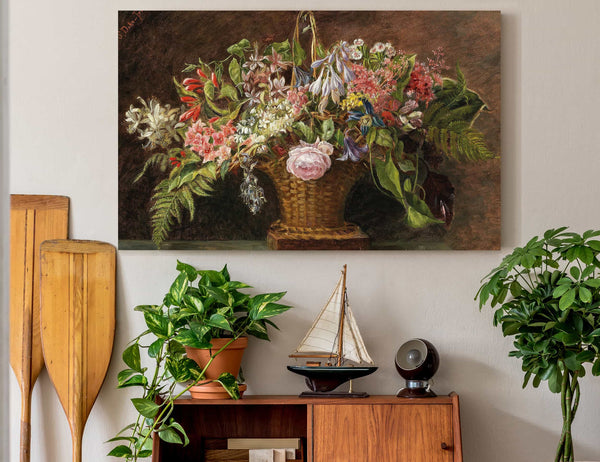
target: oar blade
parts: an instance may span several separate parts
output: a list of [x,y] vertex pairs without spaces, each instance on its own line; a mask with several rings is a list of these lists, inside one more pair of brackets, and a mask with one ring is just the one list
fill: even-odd
[[40,338],[39,307],[39,249],[42,242],[49,239],[66,239],[68,230],[69,198],[64,196],[34,195],[11,195],[10,230],[10,362],[23,393],[30,393],[44,363]]
[[106,375],[112,351],[115,323],[115,248],[110,244],[94,241],[77,241],[58,240],[44,242],[41,247],[41,310],[42,344],[48,372],[70,424],[74,442],[81,441],[85,424]]

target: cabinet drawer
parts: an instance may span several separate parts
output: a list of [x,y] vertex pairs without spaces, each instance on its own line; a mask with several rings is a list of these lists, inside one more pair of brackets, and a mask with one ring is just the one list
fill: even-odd
[[313,410],[313,440],[314,462],[450,462],[454,461],[452,421],[452,406],[448,404],[416,404],[315,404]]

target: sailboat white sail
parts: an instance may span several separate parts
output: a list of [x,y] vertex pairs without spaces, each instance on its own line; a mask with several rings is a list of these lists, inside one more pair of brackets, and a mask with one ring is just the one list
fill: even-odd
[[323,308],[310,329],[291,356],[292,357],[317,357],[334,358],[338,356],[340,337],[342,342],[341,356],[343,361],[350,361],[360,364],[373,364],[373,360],[368,354],[354,317],[346,299],[345,288],[345,273],[343,273],[327,303]]

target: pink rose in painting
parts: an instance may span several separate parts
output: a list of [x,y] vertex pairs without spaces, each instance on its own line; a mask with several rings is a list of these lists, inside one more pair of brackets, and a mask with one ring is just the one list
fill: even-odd
[[331,161],[330,156],[333,152],[333,146],[329,143],[325,141],[321,141],[317,139],[315,143],[311,144],[301,141],[299,145],[293,148],[289,151],[289,156],[286,165],[288,172],[305,181],[320,179],[331,166]]

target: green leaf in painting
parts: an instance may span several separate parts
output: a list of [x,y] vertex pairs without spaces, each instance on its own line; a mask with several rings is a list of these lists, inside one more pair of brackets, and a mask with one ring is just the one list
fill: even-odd
[[236,86],[242,83],[242,78],[241,67],[237,59],[233,58],[230,63],[229,66],[228,71],[229,69],[229,75],[232,81]]
[[293,41],[294,66],[301,66],[306,57],[306,54],[304,50],[298,41],[294,40]]
[[292,126],[295,132],[300,138],[309,143],[313,143],[316,137],[312,129],[303,122],[299,121],[294,123]]
[[219,96],[221,98],[226,98],[233,101],[237,101],[239,99],[239,95],[238,92],[233,85],[229,84],[224,84],[221,89]]
[[423,200],[419,198],[417,194],[407,192],[405,193],[407,210],[406,211],[407,214],[405,220],[408,225],[414,228],[421,228],[430,224],[443,223],[443,221],[435,218],[427,205]]
[[322,140],[326,141],[330,140],[334,133],[335,132],[335,128],[333,120],[330,118],[323,121],[322,128]]
[[205,82],[204,87],[204,93],[206,97],[207,102],[210,101],[214,100],[216,88],[214,84],[209,80]]
[[396,84],[396,88],[392,94],[394,98],[400,101],[404,101],[404,90],[410,81],[410,77],[414,67],[416,59],[416,55],[410,55],[407,59],[407,63],[403,63],[403,66],[406,66],[404,72],[401,77],[397,80]]
[[400,177],[399,172],[394,163],[391,155],[388,155],[385,162],[378,159],[374,159],[375,171],[379,184],[380,182],[381,187],[399,199],[403,199],[404,197],[400,182]]
[[376,144],[383,147],[392,148],[394,144],[394,142],[389,130],[385,129],[380,129],[376,131],[375,144]]
[[248,39],[242,39],[237,43],[227,48],[227,52],[232,55],[235,55],[241,58],[244,56],[244,52],[250,48],[250,43]]

